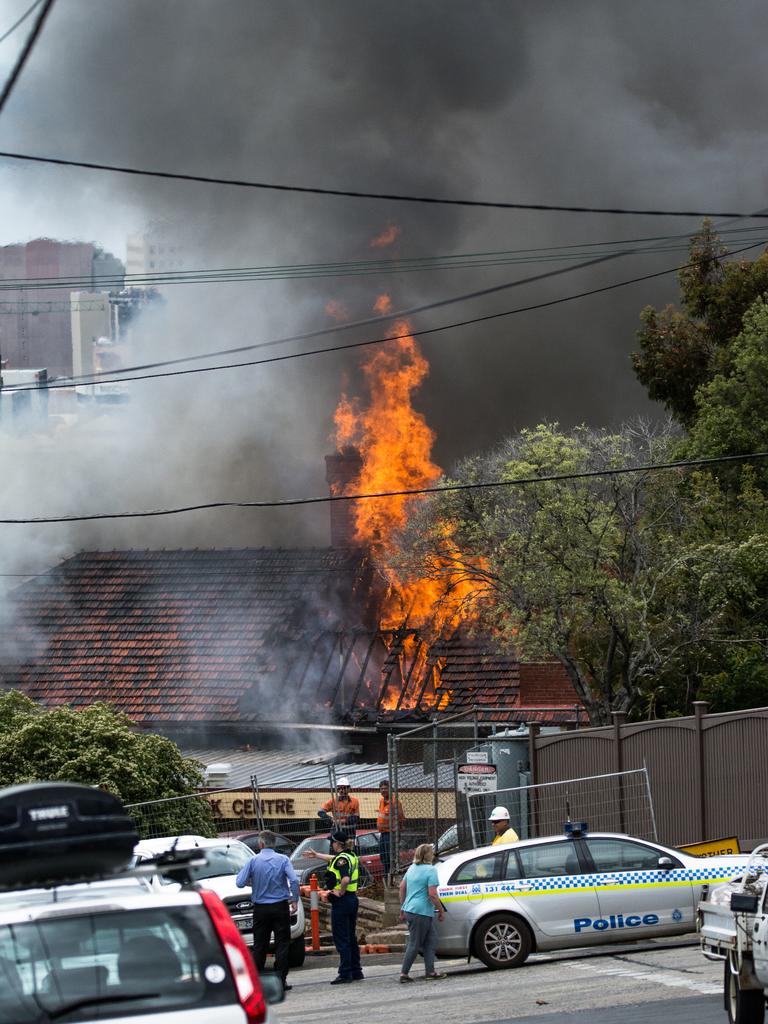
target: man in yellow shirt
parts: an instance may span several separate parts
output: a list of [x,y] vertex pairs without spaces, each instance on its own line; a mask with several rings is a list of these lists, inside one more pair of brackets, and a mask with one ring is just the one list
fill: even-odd
[[514,843],[519,840],[518,834],[510,826],[510,815],[508,809],[502,806],[496,806],[491,813],[488,820],[493,824],[495,836],[490,845],[499,845],[503,844]]

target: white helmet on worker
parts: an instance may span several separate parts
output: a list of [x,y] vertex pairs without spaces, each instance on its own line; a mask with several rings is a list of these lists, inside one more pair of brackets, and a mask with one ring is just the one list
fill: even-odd
[[488,820],[492,822],[498,821],[509,820],[510,818],[510,814],[507,808],[503,806],[495,806],[491,813]]
[[349,778],[345,777],[342,777],[337,780],[337,787],[349,787],[350,783]]

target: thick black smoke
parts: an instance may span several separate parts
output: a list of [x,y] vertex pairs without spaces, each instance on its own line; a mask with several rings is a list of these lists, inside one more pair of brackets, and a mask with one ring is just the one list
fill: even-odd
[[[2,148],[170,170],[333,187],[540,202],[651,207],[758,209],[766,205],[765,39],[768,9],[758,1],[677,3],[543,2],[532,4],[454,0],[279,0],[130,0],[63,0],[55,8],[0,126]],[[128,411],[60,435],[42,451],[18,441],[4,453],[3,509],[22,514],[147,507],[218,498],[286,496],[324,491],[323,462],[343,372],[355,374],[356,358],[341,356],[135,386]],[[91,234],[100,217],[105,236],[154,218],[170,220],[186,246],[188,266],[260,265],[371,259],[370,239],[392,222],[402,230],[388,254],[406,257],[621,239],[694,230],[695,221],[482,211],[257,192],[5,163],[0,172],[15,205],[13,224],[24,224],[17,199],[51,210],[50,235],[60,234],[55,211],[79,211]],[[640,308],[674,298],[674,280],[663,280],[437,337],[424,345],[433,373],[419,400],[439,438],[436,456],[441,465],[525,425],[548,419],[601,425],[652,409],[628,365]],[[323,306],[334,298],[362,317],[384,289],[403,307],[526,276],[543,266],[173,289],[163,317],[145,326],[136,354],[170,356],[219,348],[330,323]],[[64,552],[77,547],[327,542],[326,509],[302,515],[221,514],[62,531],[27,530],[30,551]],[[683,259],[674,255],[622,258],[602,267],[419,318],[416,328],[535,302],[663,268]]]

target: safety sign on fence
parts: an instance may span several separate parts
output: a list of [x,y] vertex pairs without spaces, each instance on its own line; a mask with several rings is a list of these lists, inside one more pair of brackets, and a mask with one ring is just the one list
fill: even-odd
[[482,794],[495,792],[497,788],[497,771],[495,765],[474,763],[457,765],[457,778],[456,787],[458,792],[469,795]]

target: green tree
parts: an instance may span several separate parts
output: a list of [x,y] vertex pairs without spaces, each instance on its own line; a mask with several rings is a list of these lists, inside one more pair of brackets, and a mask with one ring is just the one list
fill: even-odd
[[660,311],[649,305],[641,314],[641,328],[638,333],[639,349],[632,357],[635,373],[652,398],[664,404],[668,411],[684,426],[691,426],[698,414],[697,391],[719,373],[728,373],[731,359],[730,349],[732,341],[741,330],[744,314],[754,301],[768,290],[768,255],[764,254],[755,260],[723,260],[728,251],[709,222],[705,221],[703,228],[691,241],[688,264],[678,273],[682,310],[669,306]]
[[[743,316],[743,327],[730,344],[728,365],[698,389],[695,398],[695,416],[684,448],[687,455],[707,457],[755,452],[768,450],[768,305],[763,297],[756,300]],[[768,479],[764,468],[757,472],[764,484]]]
[[[447,566],[455,577],[476,582],[476,625],[525,659],[558,658],[596,725],[609,721],[612,710],[635,715],[686,711],[706,673],[717,673],[724,652],[721,642],[747,623],[746,577],[748,521],[736,523],[726,497],[710,475],[667,471],[605,475],[442,495],[424,505],[401,542],[398,571],[445,580]],[[678,440],[670,431],[630,425],[615,433],[582,428],[566,433],[544,424],[508,440],[489,453],[465,460],[454,474],[457,482],[590,473],[665,460]],[[758,588],[761,570],[755,567],[751,579]]]
[[[167,800],[197,793],[204,781],[200,763],[184,757],[172,741],[162,736],[137,732],[128,717],[101,703],[76,711],[68,707],[46,710],[18,692],[12,691],[0,695],[0,785],[4,786],[33,781],[68,781],[103,787],[128,804]],[[173,801],[138,810],[134,815],[140,834],[177,834],[185,832],[215,836],[213,819],[208,802],[200,798]]]

